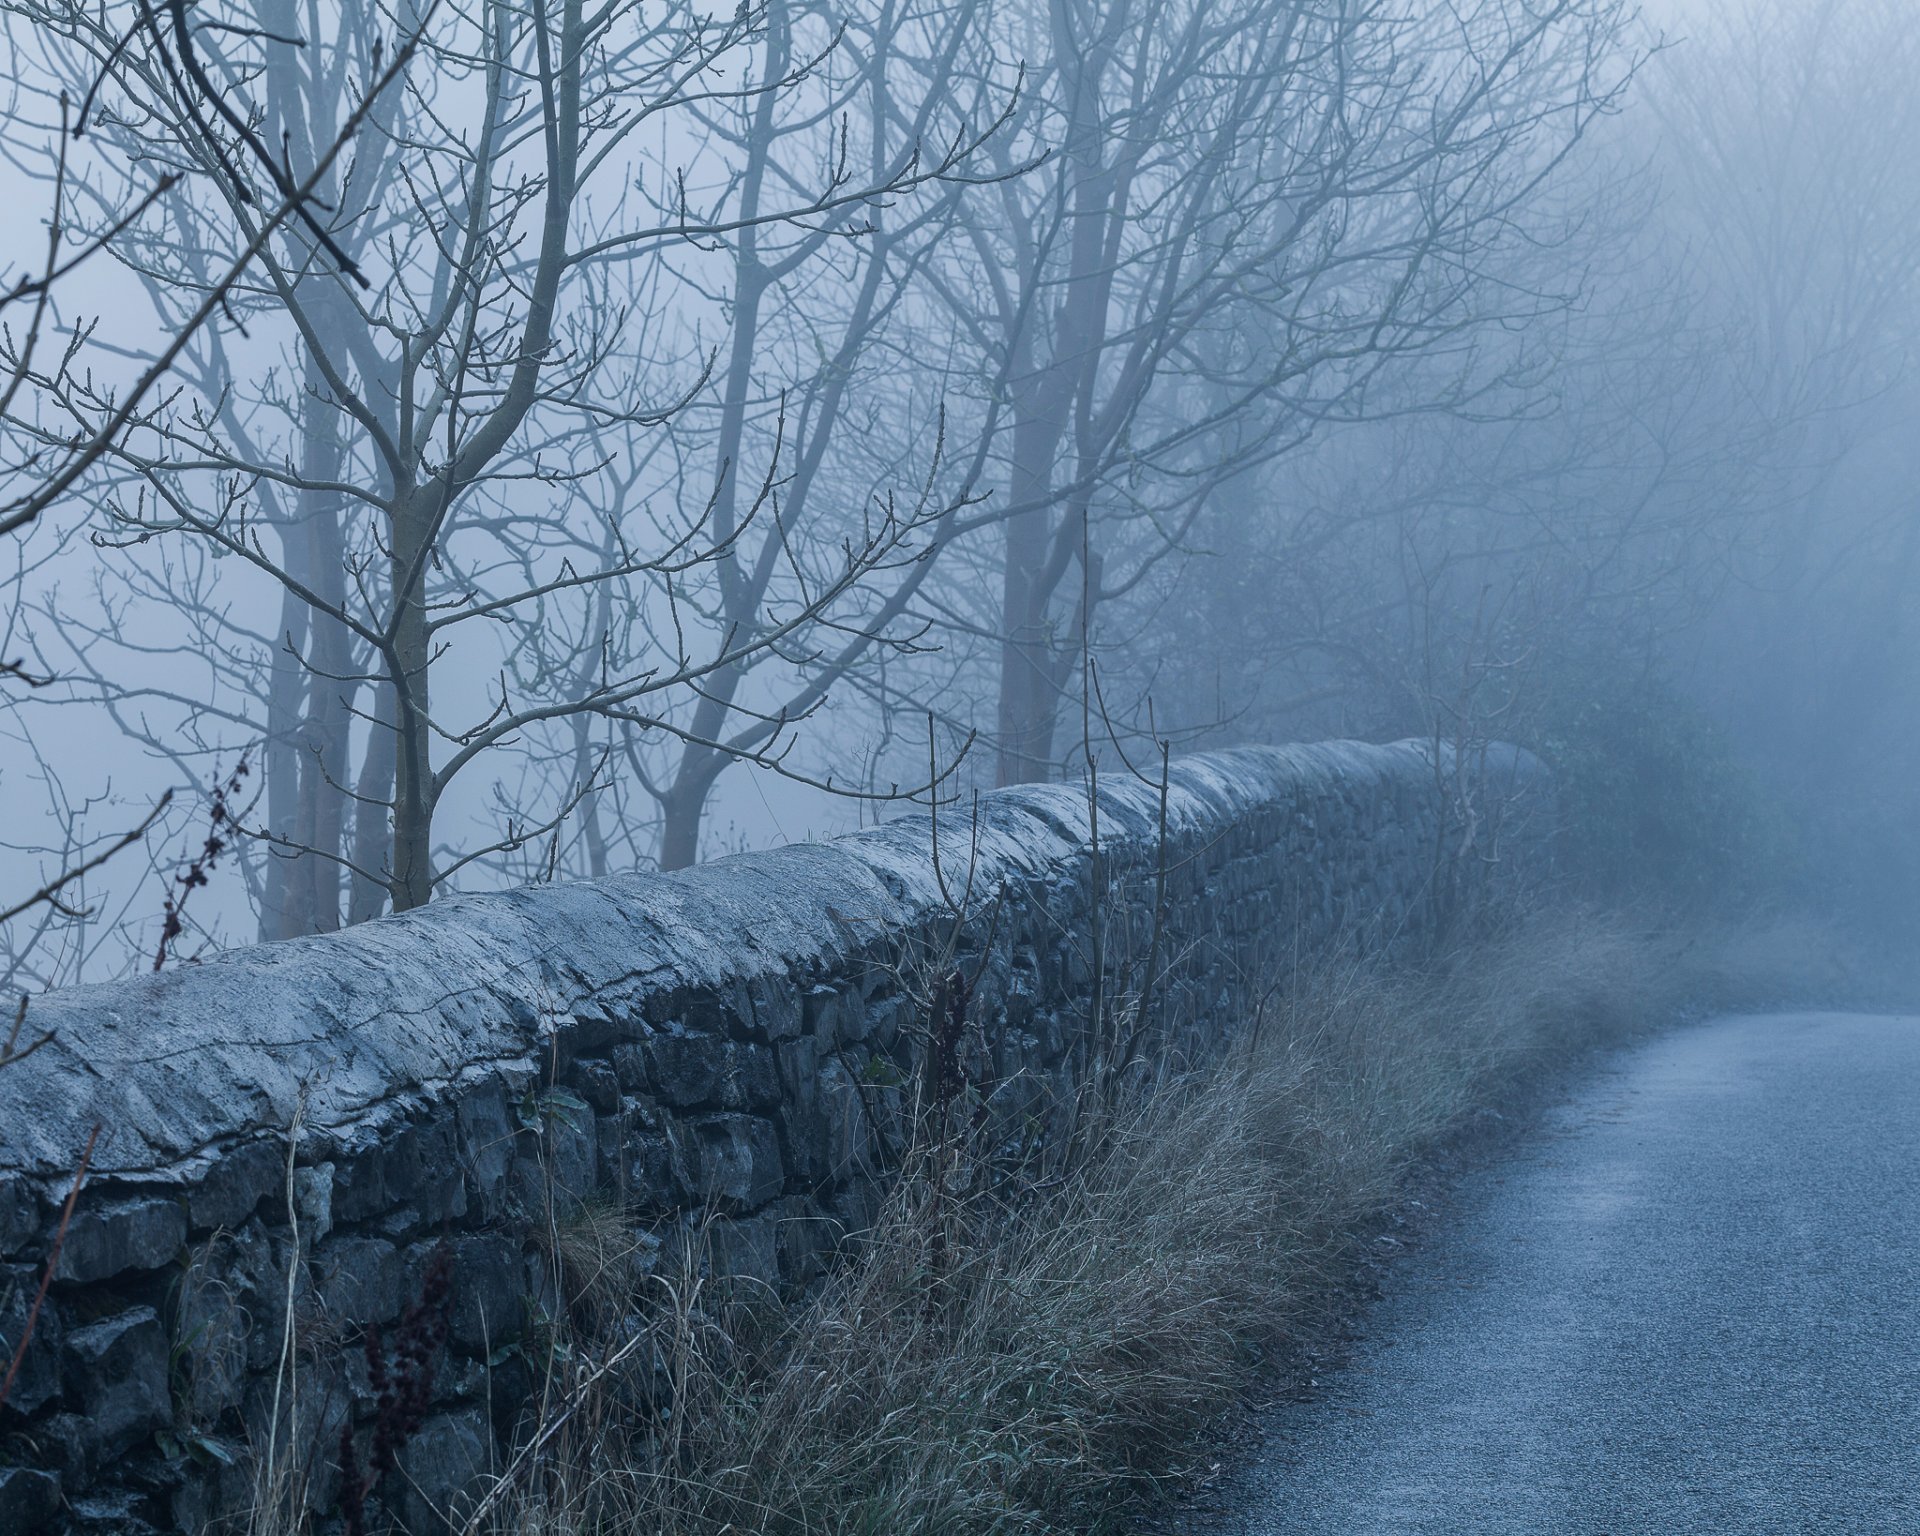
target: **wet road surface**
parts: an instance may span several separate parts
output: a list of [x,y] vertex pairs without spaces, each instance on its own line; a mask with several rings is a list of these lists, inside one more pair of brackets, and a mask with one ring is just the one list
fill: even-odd
[[1466,1177],[1445,1218],[1394,1273],[1355,1353],[1311,1401],[1275,1409],[1264,1450],[1228,1490],[1226,1515],[1187,1524],[1209,1536],[1373,1536],[1378,1533],[1469,1536],[1677,1536],[1681,1533],[1920,1533],[1920,1018],[1803,1014],[1728,1018],[1674,1032],[1626,1051],[1498,1163]]

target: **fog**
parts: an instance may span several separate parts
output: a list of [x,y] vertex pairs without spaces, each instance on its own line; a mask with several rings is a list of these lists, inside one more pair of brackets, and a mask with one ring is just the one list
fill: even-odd
[[1620,0],[788,0],[756,6],[254,0],[167,9],[0,0],[6,42],[0,375],[0,985],[25,991],[171,964],[222,946],[334,929],[461,890],[688,864],[736,849],[824,835],[998,785],[1157,770],[1163,751],[1336,736],[1528,745],[1558,770],[1570,882],[1650,914],[1793,907],[1899,945],[1920,911],[1920,636],[1907,610],[1920,542],[1914,422],[1920,207],[1920,46],[1898,0],[1777,0],[1639,9]]

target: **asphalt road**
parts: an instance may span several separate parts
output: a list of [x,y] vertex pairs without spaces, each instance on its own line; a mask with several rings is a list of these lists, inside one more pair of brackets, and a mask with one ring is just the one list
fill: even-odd
[[1476,1536],[1675,1536],[1679,1533],[1920,1533],[1920,1019],[1835,1015],[1727,1017],[1631,1049],[1498,1165],[1468,1176],[1438,1227],[1394,1273],[1354,1356],[1310,1401],[1277,1409],[1263,1453],[1229,1493],[1226,1519],[1193,1527],[1240,1536],[1472,1533]]

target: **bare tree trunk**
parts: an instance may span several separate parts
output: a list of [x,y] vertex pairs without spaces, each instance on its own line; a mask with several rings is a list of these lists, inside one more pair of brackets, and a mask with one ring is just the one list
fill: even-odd
[[659,859],[661,869],[672,870],[690,867],[698,861],[698,844],[706,800],[713,782],[712,776],[689,776],[683,761],[683,770],[660,802],[663,817]]
[[389,894],[385,877],[393,866],[390,815],[396,766],[397,716],[394,688],[383,680],[373,683],[374,696],[373,723],[357,781],[352,852],[353,864],[347,922],[358,923],[381,915]]
[[[283,592],[270,669],[266,736],[263,759],[267,828],[275,839],[294,839],[299,799],[298,707],[306,677],[302,662],[309,612],[307,605],[290,591]],[[258,936],[264,941],[288,937],[300,930],[294,925],[293,861],[269,847],[263,868]],[[289,546],[297,543],[297,530],[283,530],[282,536]]]
[[353,658],[348,633],[334,614],[346,609],[345,554],[337,496],[320,488],[338,482],[344,457],[338,409],[328,395],[324,373],[310,357],[306,371],[302,472],[308,488],[297,498],[311,561],[308,581],[324,602],[313,610],[309,642],[307,706],[302,759],[302,852],[295,861],[295,883],[306,888],[299,906],[300,932],[330,932],[340,927],[344,806],[350,736]]
[[417,491],[397,503],[392,521],[394,632],[389,667],[396,709],[395,756],[392,833],[392,868],[388,886],[395,912],[422,906],[431,899],[434,880],[431,843],[434,790],[430,752],[431,744],[429,683],[431,644],[426,603],[427,544],[435,519]]
[[582,837],[588,856],[588,872],[591,878],[603,878],[610,870],[599,805],[600,789],[593,781],[599,766],[594,757],[589,717],[575,714],[570,722],[574,740],[574,781]]
[[1048,543],[1047,511],[1043,507],[1020,513],[1006,523],[1006,554],[1002,601],[1003,638],[1001,648],[997,727],[996,780],[1001,786],[1045,781],[1051,777],[1048,744],[1040,739],[1041,728],[1050,718],[1050,700],[1044,697],[1052,669],[1045,593],[1038,589],[1036,580]]
[[998,701],[996,781],[1001,785],[1044,782],[1052,776],[1052,722],[1056,699],[1049,613],[1052,588],[1045,578],[1053,532],[1052,476],[1054,459],[1067,428],[1067,399],[1049,367],[1020,392],[1008,489],[1009,505],[1019,509],[1006,520],[1002,604],[1003,633]]
[[[350,639],[343,626],[327,612],[315,611],[308,724],[312,752],[307,766],[314,792],[310,848],[314,851],[303,857],[311,886],[309,932],[331,932],[341,925],[343,850],[353,696],[357,692]],[[313,524],[317,589],[327,602],[343,610],[346,603],[344,553],[337,509],[330,505],[316,511]],[[337,472],[339,455],[335,452],[332,459]]]

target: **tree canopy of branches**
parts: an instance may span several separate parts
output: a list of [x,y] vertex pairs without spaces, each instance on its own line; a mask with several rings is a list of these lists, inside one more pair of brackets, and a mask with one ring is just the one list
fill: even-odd
[[[757,657],[798,652],[815,626],[884,639],[850,601],[872,573],[909,560],[942,509],[924,482],[904,504],[886,497],[805,544],[780,505],[787,467],[776,451],[747,486],[738,442],[726,442],[710,476],[650,477],[654,465],[694,452],[678,419],[703,405],[720,371],[724,441],[752,382],[687,315],[730,247],[749,263],[785,239],[784,277],[838,242],[861,242],[883,294],[895,242],[939,217],[995,120],[956,114],[943,94],[901,107],[875,80],[903,33],[938,47],[967,15],[884,15],[870,28],[800,28],[784,4],[713,18],[692,5],[650,11],[624,4],[438,9],[415,26],[410,67],[361,127],[357,153],[323,175],[319,162],[358,107],[357,82],[378,65],[386,13],[351,0],[329,14],[264,3],[200,25],[197,49],[230,84],[208,111],[189,71],[168,67],[163,36],[78,7],[35,12],[54,70],[101,77],[96,129],[193,189],[166,201],[161,226],[126,231],[111,247],[168,333],[222,281],[214,230],[250,226],[256,199],[238,167],[273,144],[327,213],[288,225],[257,252],[257,269],[219,293],[227,325],[201,328],[168,361],[178,387],[166,406],[113,438],[85,487],[96,541],[126,553],[92,617],[41,611],[71,697],[108,709],[150,750],[188,767],[240,736],[264,741],[266,782],[254,875],[263,936],[317,930],[420,903],[470,864],[554,833],[598,793],[612,744],[600,744],[531,825],[514,817],[479,847],[436,840],[436,816],[462,772],[555,721],[587,717],[681,737],[698,750],[764,758],[804,699],[724,745],[675,718],[680,695],[723,698]],[[808,151],[776,176],[703,153],[702,134],[740,118],[768,136],[794,114],[810,115]],[[176,667],[134,682],[127,653],[156,647],[130,616],[170,608],[204,682],[183,687]],[[70,418],[98,422],[112,397],[71,379],[49,391]],[[235,568],[276,593],[273,618],[236,599]],[[844,108],[872,101],[870,130],[856,143]],[[720,306],[750,332],[738,288]]]
[[[0,0],[14,60],[4,173],[47,212],[0,277],[0,529],[10,558],[0,640],[6,793],[44,792],[51,833],[5,832],[28,877],[5,881],[9,954],[112,899],[68,957],[24,971],[42,981],[111,962],[100,924],[153,925],[209,787],[254,770],[228,807],[240,881],[183,922],[279,939],[418,906],[446,889],[696,862],[736,781],[868,805],[1090,771],[1095,732],[1481,731],[1509,722],[1553,649],[1659,647],[1735,580],[1828,546],[1816,533],[1753,535],[1781,507],[1809,508],[1850,427],[1906,379],[1917,201],[1899,153],[1914,107],[1886,61],[1910,54],[1897,6],[1751,0],[1664,41],[1622,0],[755,0],[538,0],[220,0],[195,6]],[[1842,149],[1840,102],[1871,102],[1888,129],[1871,152]]]

